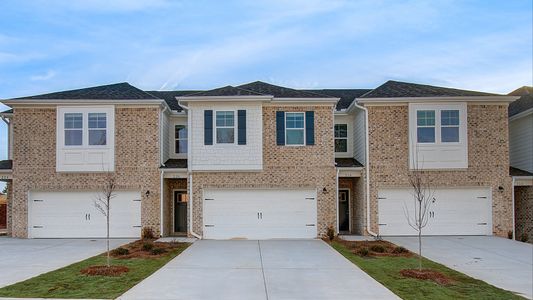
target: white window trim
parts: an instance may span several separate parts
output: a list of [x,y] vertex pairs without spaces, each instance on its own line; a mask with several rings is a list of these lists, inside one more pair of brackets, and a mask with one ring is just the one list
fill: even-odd
[[[465,157],[455,162],[434,162],[430,163],[418,162],[418,169],[445,169],[468,168],[468,161],[467,110],[467,106],[466,102],[450,102],[448,103],[409,103],[409,164],[411,169],[415,169],[415,160],[417,149],[421,151],[428,150],[435,150],[444,152],[449,151],[458,151],[458,149],[464,150]],[[435,110],[435,143],[417,143],[417,110]],[[459,110],[459,142],[441,142],[441,110]]]
[[[238,124],[237,115],[237,111],[235,110],[230,109],[226,110],[216,110],[214,111],[213,122],[214,134],[213,132],[214,138],[214,144],[222,146],[227,145],[236,145],[238,137],[237,136],[237,122]],[[233,142],[231,143],[218,143],[217,138],[217,128],[232,128],[234,133],[233,138]],[[233,117],[234,119],[233,126],[217,126],[216,121],[216,116],[217,112],[233,112]]]
[[[438,127],[439,129],[438,122],[441,120],[438,120],[437,115],[440,111],[433,109],[416,109],[415,116],[416,127],[415,131],[416,138],[415,140],[417,144],[431,145],[432,144],[434,145],[438,143],[439,139],[437,135]],[[434,120],[434,125],[418,125],[418,111],[433,111],[435,115]],[[435,141],[433,142],[418,142],[418,128],[433,128],[434,130],[434,137]]]
[[[334,145],[336,145],[335,140],[338,139],[345,139],[346,141],[346,151],[341,152],[337,152],[335,148],[334,150],[336,154],[345,154],[349,152],[348,136],[349,126],[347,123],[335,123],[334,126]],[[346,130],[347,136],[345,137],[335,137],[335,126],[337,126],[338,125],[344,125],[346,126]]]
[[[114,171],[114,144],[115,122],[115,110],[113,105],[107,106],[58,106],[56,114],[56,171],[61,172],[101,172]],[[82,113],[83,122],[82,129],[82,145],[77,145],[65,146],[65,139],[64,117],[66,113]],[[106,113],[106,145],[89,145],[88,113]],[[88,157],[90,153],[97,153],[104,153],[109,161],[105,165],[92,163],[88,163]],[[64,160],[64,155],[68,152],[83,156],[83,160],[78,163],[69,163]]]
[[[284,116],[285,120],[285,133],[284,131],[285,137],[285,146],[294,147],[298,147],[305,146],[307,141],[306,136],[306,119],[305,112],[298,111],[292,112],[293,111],[289,112],[285,112]],[[294,128],[288,129],[287,126],[287,114],[292,114],[290,113],[294,114],[298,113],[299,114],[303,114],[303,128]],[[287,131],[288,130],[303,130],[303,144],[288,144]]]

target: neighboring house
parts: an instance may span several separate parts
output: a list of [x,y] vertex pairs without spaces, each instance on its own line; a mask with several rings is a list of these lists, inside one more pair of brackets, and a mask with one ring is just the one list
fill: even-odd
[[513,178],[514,194],[515,230],[517,239],[527,238],[531,242],[533,242],[533,87],[524,86],[508,94],[514,96],[519,96],[520,98],[509,105],[508,115],[509,117],[509,140],[510,156],[511,174]]
[[203,91],[143,91],[124,83],[4,100],[13,109],[0,114],[9,127],[9,160],[0,162],[0,179],[8,181],[8,233],[17,237],[100,237],[105,235],[105,222],[94,206],[94,196],[110,171],[115,175],[118,191],[111,205],[111,237],[139,237],[144,226],[163,236],[187,235],[210,239],[313,238],[324,235],[330,226],[335,232],[358,234],[409,235],[416,233],[407,225],[404,208],[412,208],[408,177],[415,165],[426,170],[436,187],[436,199],[425,235],[506,235],[512,228],[512,180],[509,174],[507,105],[517,97],[399,82],[389,81],[374,89],[345,89],[299,90],[258,82]]

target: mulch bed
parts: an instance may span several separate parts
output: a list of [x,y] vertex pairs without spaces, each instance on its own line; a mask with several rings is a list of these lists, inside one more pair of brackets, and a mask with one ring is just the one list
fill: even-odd
[[111,267],[103,266],[91,266],[89,267],[81,270],[80,272],[83,274],[91,276],[119,276],[125,273],[129,272],[129,268],[125,266],[109,266]]
[[[402,247],[398,247],[398,246],[387,241],[380,240],[372,241],[347,241],[339,238],[335,238],[335,241],[342,244],[349,249],[355,254],[364,257],[380,257],[384,256],[403,257],[411,257],[415,255],[415,254]],[[381,252],[379,251],[384,250]]]
[[437,271],[429,269],[424,269],[420,270],[416,269],[405,269],[400,271],[400,274],[405,277],[413,278],[423,280],[430,280],[435,282],[441,285],[448,285],[453,283],[453,280],[445,275]]
[[[113,251],[111,252],[112,257],[121,259],[140,258],[159,258],[165,255],[172,250],[182,247],[182,244],[178,243],[155,242],[154,240],[143,239],[145,240],[139,240],[123,246],[121,248],[127,249],[129,253],[124,255],[121,255]],[[150,250],[142,248],[145,243],[152,244],[152,248]],[[152,251],[155,249],[162,249],[158,252],[160,253]]]

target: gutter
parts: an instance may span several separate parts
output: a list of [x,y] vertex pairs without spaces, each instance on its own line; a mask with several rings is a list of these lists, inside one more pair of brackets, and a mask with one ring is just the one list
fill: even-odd
[[365,113],[365,162],[366,168],[365,166],[366,176],[366,205],[366,229],[369,234],[375,237],[379,235],[371,230],[370,221],[370,181],[369,158],[369,135],[368,114],[368,110],[364,107],[357,104],[354,99],[353,106],[363,110]]

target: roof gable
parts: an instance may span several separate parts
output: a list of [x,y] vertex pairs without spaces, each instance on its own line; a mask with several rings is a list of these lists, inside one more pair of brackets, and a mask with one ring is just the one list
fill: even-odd
[[339,110],[347,109],[356,98],[361,96],[366,93],[372,90],[370,89],[311,89],[309,90],[304,90],[304,91],[316,93],[334,97],[340,98],[336,106],[336,109]]
[[32,99],[37,100],[41,99],[44,100],[135,100],[158,99],[158,98],[139,89],[125,82],[121,83],[97,86],[79,89],[70,90],[50,93],[24,97],[15,98],[10,100]]
[[176,99],[176,97],[184,96],[186,95],[201,92],[197,90],[184,90],[182,91],[145,91],[148,93],[160,99],[166,100],[165,101],[171,110],[180,111],[182,111],[182,109],[179,105]]
[[427,85],[403,82],[395,81],[390,80],[373,90],[361,96],[360,98],[394,98],[417,97],[446,97],[479,96],[501,96],[501,95],[489,93],[442,87]]
[[238,86],[240,88],[256,92],[265,95],[270,95],[276,98],[330,98],[330,96],[307,91],[303,90],[298,90],[274,85],[259,81],[249,83]]
[[510,117],[533,108],[533,87],[524,86],[508,94],[514,96],[521,96],[520,98],[509,104],[508,112],[508,116]]

